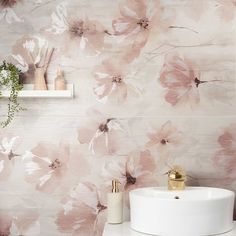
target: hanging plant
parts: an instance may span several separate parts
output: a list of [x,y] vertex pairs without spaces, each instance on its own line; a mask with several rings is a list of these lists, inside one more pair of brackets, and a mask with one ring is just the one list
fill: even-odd
[[4,121],[0,122],[1,126],[5,127],[10,124],[10,123],[13,119],[16,113],[22,110],[24,110],[21,106],[18,100],[18,94],[20,90],[22,90],[23,86],[24,85],[20,84],[20,80],[19,77],[20,71],[16,66],[11,63],[8,63],[4,61],[2,65],[0,65],[0,100],[2,96],[2,94],[1,90],[6,90],[6,89],[10,90],[10,95],[8,101],[8,106],[7,117]]

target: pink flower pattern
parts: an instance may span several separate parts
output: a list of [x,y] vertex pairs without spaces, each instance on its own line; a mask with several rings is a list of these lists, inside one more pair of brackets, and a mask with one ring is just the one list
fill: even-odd
[[167,92],[165,96],[166,101],[173,106],[181,102],[189,102],[195,104],[199,103],[200,99],[198,89],[199,84],[201,83],[198,78],[199,77],[194,70],[190,62],[185,59],[180,58],[178,55],[173,56],[167,56],[161,72],[160,78],[160,82],[163,87],[167,89]]
[[220,149],[216,154],[213,159],[215,165],[224,171],[224,172],[227,176],[228,177],[236,177],[235,173],[236,167],[236,124],[232,124],[228,127],[226,127],[223,134],[219,136],[218,141],[219,144],[221,148]]
[[127,69],[127,64],[123,60],[119,60],[110,58],[111,59],[104,60],[100,66],[95,67],[94,74],[95,78],[97,82],[95,89],[94,87],[94,92],[97,96],[100,101],[106,102],[109,98],[118,102],[118,103],[122,103],[127,99],[128,95],[139,95],[141,92],[139,88],[135,84],[131,77],[128,73],[126,67]]
[[125,131],[118,119],[113,118],[109,117],[105,117],[100,113],[97,111],[93,111],[91,115],[93,115],[85,126],[80,127],[78,131],[78,139],[81,144],[89,144],[89,150],[94,154],[114,154],[118,149],[119,145],[120,144],[116,141],[125,136]]
[[139,55],[142,48],[144,47],[148,40],[150,32],[154,28],[160,26],[160,12],[159,0],[153,1],[148,2],[144,0],[126,0],[125,2],[120,4],[120,16],[112,22],[113,27],[116,36],[120,36],[127,41],[133,41],[130,47],[126,47],[127,53],[125,59],[130,62]]
[[54,145],[46,143],[39,143],[36,147],[31,150],[31,152],[26,154],[25,161],[26,180],[27,182],[36,184],[36,189],[43,192],[50,193],[56,190],[60,185],[68,169],[68,162],[70,157],[69,154],[69,149],[68,145],[62,144],[58,147]]
[[227,21],[230,21],[234,19],[236,14],[235,15],[236,7],[236,1],[234,0],[216,0],[216,9],[221,17],[223,19]]
[[165,96],[165,100],[173,106],[174,106],[180,103],[188,103],[192,105],[197,105],[200,101],[199,89],[202,84],[220,81],[216,80],[204,81],[200,80],[200,73],[194,70],[192,63],[188,60],[184,59],[177,55],[167,55],[159,78],[161,84],[167,91]]
[[36,212],[31,211],[26,209],[22,209],[21,208],[22,212],[18,212],[11,214],[7,211],[1,211],[0,214],[0,235],[3,236],[13,236],[17,235],[34,236],[39,236],[40,234],[40,227],[38,219],[40,215]]
[[169,148],[169,146],[173,147],[178,145],[181,144],[183,133],[176,128],[172,123],[171,121],[168,121],[162,125],[160,129],[157,129],[153,131],[148,133],[147,135],[149,139],[149,140],[146,145],[147,148],[150,147],[156,146],[159,151],[164,151],[164,150]]
[[77,54],[81,51],[87,54],[92,55],[96,55],[100,53],[104,46],[104,38],[107,32],[102,25],[97,21],[88,19],[88,17],[84,18],[79,17],[78,13],[68,13],[65,1],[57,6],[56,11],[51,15],[52,20],[52,24],[50,28],[45,30],[58,38],[59,35],[62,48],[60,49],[65,53],[63,54],[72,55]]
[[102,229],[105,222],[104,214],[107,207],[105,205],[101,198],[101,194],[95,185],[87,182],[85,183],[79,183],[71,192],[69,197],[63,201],[63,210],[59,212],[56,222],[60,231],[66,233],[70,233],[73,235],[88,235],[93,236],[102,234]]
[[0,3],[0,21],[3,20],[4,20],[9,24],[13,23],[14,22],[22,22],[23,20],[17,16],[14,10],[12,9],[19,3],[24,1],[22,0],[1,0]]
[[138,153],[130,153],[127,157],[119,158],[109,161],[104,165],[102,175],[106,182],[109,187],[112,179],[118,179],[123,189],[126,193],[126,202],[129,206],[128,193],[129,191],[136,188],[151,186],[157,186],[157,180],[155,177],[156,162],[154,158],[147,149]]

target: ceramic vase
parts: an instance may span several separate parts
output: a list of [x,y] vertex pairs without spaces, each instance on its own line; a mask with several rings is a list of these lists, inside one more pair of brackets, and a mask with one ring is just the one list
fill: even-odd
[[34,74],[34,90],[47,90],[47,86],[45,78],[45,72],[44,68],[36,68]]

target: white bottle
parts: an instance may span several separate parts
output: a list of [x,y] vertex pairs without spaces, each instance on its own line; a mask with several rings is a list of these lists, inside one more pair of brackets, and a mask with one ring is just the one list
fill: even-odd
[[112,180],[112,192],[107,194],[107,222],[111,224],[118,224],[122,223],[123,219],[123,193],[121,192],[119,192],[119,181],[117,180]]

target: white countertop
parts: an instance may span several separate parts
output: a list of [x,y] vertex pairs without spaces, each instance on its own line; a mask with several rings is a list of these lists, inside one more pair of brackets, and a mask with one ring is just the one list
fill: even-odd
[[[131,230],[130,226],[130,222],[125,222],[122,224],[114,224],[116,225],[108,224],[106,223],[103,234],[103,236],[145,236],[146,234],[139,233],[135,231]],[[235,220],[233,230],[227,233],[223,234],[220,235],[224,236],[236,236],[236,222]]]

